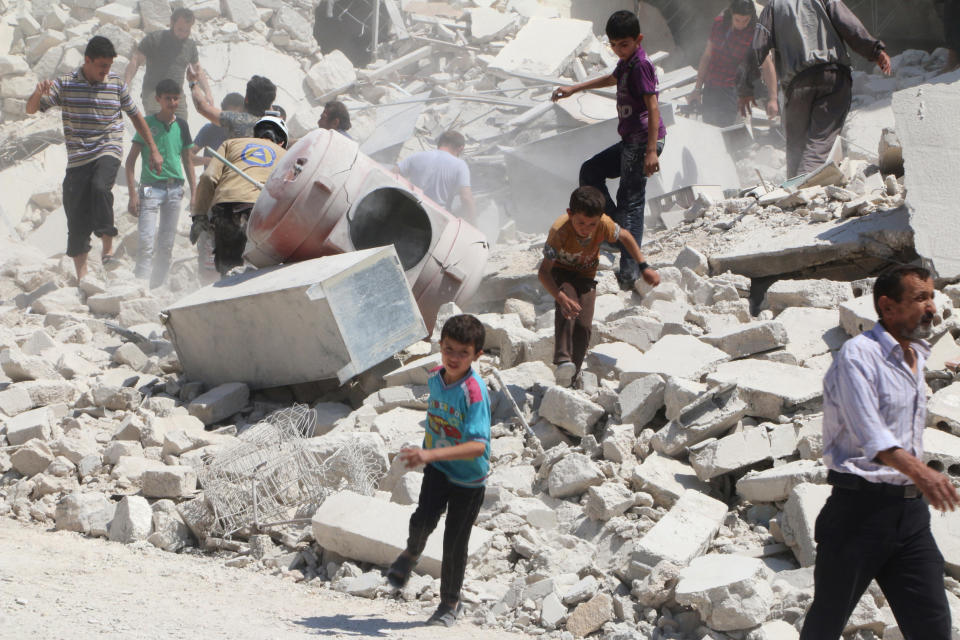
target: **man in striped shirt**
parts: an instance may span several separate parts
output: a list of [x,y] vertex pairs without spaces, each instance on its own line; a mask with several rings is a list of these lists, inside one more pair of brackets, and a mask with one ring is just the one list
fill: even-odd
[[91,232],[103,240],[102,260],[106,264],[112,257],[113,238],[118,234],[114,221],[112,189],[121,160],[124,128],[121,113],[125,111],[150,150],[149,163],[154,172],[160,172],[163,160],[144,118],[135,105],[120,77],[110,71],[116,52],[110,40],[96,35],[87,43],[83,66],[54,80],[41,80],[27,102],[26,113],[30,114],[57,106],[61,108],[64,134],[68,156],[67,170],[63,184],[63,200],[68,230],[67,253],[74,261],[78,282],[86,275]]

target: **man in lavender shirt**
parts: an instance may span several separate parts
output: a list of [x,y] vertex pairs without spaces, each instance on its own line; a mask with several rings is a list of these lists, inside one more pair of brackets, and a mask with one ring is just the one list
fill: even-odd
[[[586,161],[580,169],[580,186],[592,186],[603,192],[606,202],[605,211],[641,245],[644,225],[645,190],[647,177],[659,171],[659,155],[662,150],[666,131],[659,114],[656,70],[641,46],[643,37],[637,15],[626,10],[614,12],[607,21],[606,31],[610,44],[619,61],[613,73],[575,85],[560,87],[553,92],[553,101],[570,96],[577,92],[616,85],[620,141]],[[621,245],[620,269],[617,277],[622,289],[630,290],[640,274],[640,267]],[[621,178],[615,205],[606,186],[606,179]]]
[[950,640],[951,620],[944,589],[944,560],[930,531],[930,513],[923,496],[938,510],[953,510],[960,502],[951,480],[922,462],[926,404],[924,369],[935,310],[933,282],[929,270],[902,265],[879,277],[874,286],[874,304],[880,323],[845,344],[824,378],[824,409],[823,426],[824,458],[833,490],[816,521],[815,536],[817,544],[814,599],[803,626],[800,640],[834,640],[840,637],[848,619],[870,582],[875,578],[890,605],[905,640]]

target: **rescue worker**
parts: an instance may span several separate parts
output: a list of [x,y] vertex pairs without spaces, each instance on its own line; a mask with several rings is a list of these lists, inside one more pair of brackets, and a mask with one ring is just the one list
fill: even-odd
[[[193,222],[190,234],[191,242],[196,243],[202,231],[212,233],[214,240],[214,254],[216,270],[224,277],[232,268],[243,265],[242,257],[246,242],[246,224],[254,204],[259,196],[260,190],[216,157],[199,178],[192,217]],[[253,137],[227,139],[220,147],[218,153],[254,180],[264,183],[285,152],[289,134],[284,121],[276,115],[266,115],[255,123]]]

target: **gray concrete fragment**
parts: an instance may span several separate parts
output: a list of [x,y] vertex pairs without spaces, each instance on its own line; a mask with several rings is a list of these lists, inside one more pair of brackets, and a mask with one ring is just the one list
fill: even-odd
[[664,405],[664,399],[665,381],[658,375],[652,374],[634,380],[625,386],[620,392],[618,399],[621,421],[626,424],[632,424],[635,428],[639,429],[647,425]]
[[564,621],[567,616],[567,608],[561,601],[559,597],[556,593],[549,593],[543,600],[540,612],[540,623],[548,630],[557,628]]
[[21,445],[35,438],[46,440],[50,438],[51,433],[49,413],[48,408],[44,406],[18,414],[5,422],[7,442],[11,445]]
[[589,601],[578,605],[568,617],[566,623],[566,629],[577,638],[582,638],[599,629],[606,623],[613,619],[614,615],[612,599],[607,593],[599,593]]
[[129,366],[136,371],[140,371],[147,365],[148,359],[141,349],[131,342],[125,342],[117,348],[112,357],[112,360],[117,363]]
[[816,519],[823,507],[832,489],[829,485],[821,485],[805,483],[793,488],[785,506],[780,522],[780,527],[786,544],[790,547],[802,567],[812,566],[815,562],[816,552],[816,544],[814,538],[814,530]]
[[702,341],[721,350],[735,359],[742,358],[781,347],[787,343],[787,333],[782,324],[776,321],[763,321],[733,327],[723,331],[708,334],[700,337]]
[[152,527],[153,531],[146,540],[156,547],[166,551],[177,552],[190,545],[192,541],[190,530],[183,521],[173,501],[164,499],[156,502],[152,505],[153,515]]
[[655,451],[672,456],[680,454],[685,448],[713,437],[720,436],[740,421],[747,413],[747,404],[740,399],[737,388],[732,385],[724,385],[699,396],[693,401],[674,419],[656,433],[651,441],[651,445]]
[[418,503],[423,477],[422,472],[410,471],[401,476],[394,485],[391,491],[391,502],[403,505],[410,505]]
[[34,406],[28,393],[23,389],[15,385],[12,385],[0,392],[0,411],[8,417],[12,417],[30,409]]
[[807,460],[798,460],[766,470],[749,472],[737,481],[737,493],[743,498],[751,502],[778,502],[787,500],[793,488],[803,483],[824,484],[826,480],[826,469],[819,461]]
[[111,541],[121,542],[125,544],[147,539],[152,530],[153,512],[147,500],[140,496],[125,496],[118,504],[112,521],[109,528],[109,537]]
[[760,559],[724,554],[713,554],[694,559],[689,566],[682,570],[680,580],[675,591],[675,597],[679,604],[691,607],[699,613],[701,618],[710,628],[720,631],[734,631],[753,628],[766,620],[774,602],[774,594],[769,581],[770,571]]
[[801,365],[807,360],[826,353],[838,351],[848,337],[840,325],[837,311],[829,309],[791,307],[780,313],[775,319],[785,327],[787,335],[786,351],[794,356]]
[[691,448],[689,460],[700,479],[706,481],[723,474],[743,469],[771,458],[770,440],[765,428],[761,426],[732,434],[720,439],[702,443]]
[[113,520],[116,504],[111,502],[106,496],[98,492],[92,492],[86,493],[74,492],[63,497],[56,505],[55,518],[55,529],[73,531],[90,535],[106,537],[108,531],[109,523]]
[[872,293],[851,300],[840,305],[839,312],[840,323],[844,330],[849,336],[854,337],[865,331],[871,330],[878,320],[874,306]]
[[695,471],[691,466],[683,462],[662,455],[658,453],[651,453],[641,464],[634,467],[630,480],[632,488],[637,491],[643,491],[652,495],[658,505],[668,507],[673,505],[678,498],[688,490],[707,492],[709,487],[697,478]]
[[166,466],[162,469],[147,469],[142,475],[141,482],[143,495],[152,498],[179,498],[189,496],[196,490],[197,482],[197,475],[194,469],[188,466]]
[[0,350],[0,368],[9,379],[15,382],[32,380],[61,379],[60,375],[53,364],[41,356],[31,356],[25,354],[15,347]]
[[190,415],[197,417],[206,425],[217,423],[239,412],[246,406],[249,399],[249,387],[243,383],[225,383],[214,388],[191,401],[187,408]]
[[837,281],[822,279],[794,280],[784,279],[773,283],[767,290],[764,301],[766,307],[776,314],[787,308],[792,307],[835,309],[842,303],[854,298],[853,288],[849,282]]
[[650,566],[665,560],[682,567],[706,551],[719,529],[727,512],[725,504],[707,496],[699,491],[687,490],[677,501],[670,511],[653,526],[637,543],[635,554],[636,559]]
[[634,493],[625,486],[617,482],[608,482],[597,486],[592,486],[587,490],[584,511],[587,516],[593,520],[606,521],[621,515],[634,505]]
[[604,475],[596,465],[587,456],[580,454],[569,454],[552,466],[548,478],[548,492],[552,498],[561,498],[579,495],[586,491],[589,487],[601,484],[604,480]]
[[630,315],[596,327],[595,331],[603,338],[615,342],[624,342],[642,351],[646,351],[661,337],[663,329],[663,323],[656,319],[642,315]]
[[620,380],[623,385],[639,377],[652,373],[659,374],[665,378],[676,377],[698,381],[705,374],[712,370],[719,364],[730,360],[729,355],[691,336],[683,335],[667,335],[662,338],[647,352],[626,366]]
[[10,458],[11,466],[19,473],[27,477],[31,477],[43,472],[53,462],[55,457],[47,443],[38,439],[33,439],[14,451]]
[[593,428],[604,412],[603,407],[592,402],[574,390],[556,386],[552,386],[544,393],[539,410],[540,417],[544,418],[574,435],[583,436],[592,432]]
[[623,375],[624,371],[629,369],[630,364],[641,356],[642,352],[635,347],[625,342],[612,342],[596,345],[588,352],[586,360],[589,370],[602,378],[612,377],[619,378]]
[[810,369],[773,362],[754,360],[742,360],[719,365],[715,372],[708,376],[708,382],[716,384],[737,384],[742,399],[748,404],[747,415],[775,420],[783,413],[801,408],[816,408],[822,400],[822,373]]

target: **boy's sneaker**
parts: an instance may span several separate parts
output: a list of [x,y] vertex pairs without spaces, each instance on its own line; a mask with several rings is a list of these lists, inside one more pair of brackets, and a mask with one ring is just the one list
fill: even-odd
[[555,374],[557,383],[559,386],[566,387],[570,386],[577,372],[575,364],[569,361],[558,364]]
[[452,627],[456,622],[459,617],[462,608],[460,602],[454,607],[441,603],[436,610],[427,621],[426,624],[432,626],[441,626]]
[[410,557],[404,553],[397,557],[388,570],[386,576],[389,583],[394,587],[398,589],[402,588],[408,581],[413,569],[417,562],[417,558]]

